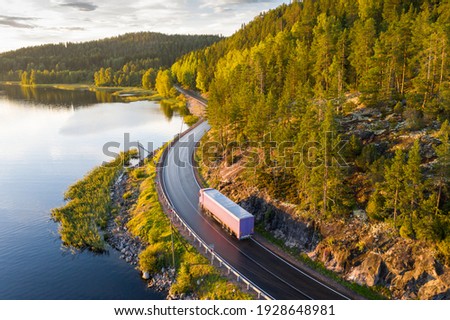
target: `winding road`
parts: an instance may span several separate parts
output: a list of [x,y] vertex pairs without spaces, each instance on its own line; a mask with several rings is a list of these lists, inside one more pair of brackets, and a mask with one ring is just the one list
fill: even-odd
[[226,233],[216,221],[210,217],[203,214],[198,207],[198,193],[200,189],[194,175],[194,168],[192,164],[192,156],[197,143],[210,128],[207,122],[203,122],[171,147],[165,159],[161,176],[163,190],[172,206],[190,227],[225,260],[244,276],[259,287],[273,299],[282,300],[337,300],[349,298],[309,275],[272,252],[254,239],[240,241]]

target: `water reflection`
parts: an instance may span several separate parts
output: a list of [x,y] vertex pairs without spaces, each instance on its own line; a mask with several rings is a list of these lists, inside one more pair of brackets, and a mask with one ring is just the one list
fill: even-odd
[[160,107],[167,119],[169,120],[173,117],[174,113],[173,109],[170,104],[165,102],[166,101],[161,101],[160,103]]
[[98,102],[105,103],[109,103],[121,101],[120,97],[114,96],[111,93],[103,91],[96,91],[95,93],[97,101]]
[[121,101],[120,97],[114,96],[110,93],[106,92],[94,92],[86,90],[63,90],[52,88],[44,88],[26,87],[15,85],[0,85],[0,94],[9,100],[14,101],[20,100],[37,106],[45,107],[49,107],[53,109],[64,108],[77,108],[91,106],[98,103],[106,103],[119,102]]

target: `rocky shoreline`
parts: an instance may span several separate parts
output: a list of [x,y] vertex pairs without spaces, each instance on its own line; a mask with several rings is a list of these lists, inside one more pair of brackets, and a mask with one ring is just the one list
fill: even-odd
[[[143,272],[138,268],[139,260],[139,254],[145,249],[146,244],[142,242],[140,238],[133,235],[128,230],[127,225],[130,219],[130,212],[135,204],[139,195],[139,186],[133,186],[127,172],[123,170],[110,190],[112,202],[117,209],[116,214],[109,220],[106,231],[106,238],[109,245],[120,253],[120,258],[124,260],[140,272],[143,280],[147,281],[148,287],[160,292],[167,294],[167,301],[184,297],[176,297],[169,295],[169,290],[171,286],[175,281],[175,269],[171,268],[167,269],[162,269],[160,273],[150,275],[148,272]],[[125,194],[131,195],[128,197],[124,197]]]

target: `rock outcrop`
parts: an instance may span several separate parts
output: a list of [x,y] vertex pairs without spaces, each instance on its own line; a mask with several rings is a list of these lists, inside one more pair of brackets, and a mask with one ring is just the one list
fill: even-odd
[[325,267],[337,273],[346,280],[355,282],[361,285],[384,287],[383,292],[390,292],[390,298],[397,299],[450,299],[450,268],[439,261],[435,254],[435,250],[429,244],[401,238],[396,230],[385,223],[370,223],[365,215],[360,212],[345,220],[319,221],[315,222],[303,216],[297,211],[295,206],[273,200],[262,192],[253,188],[248,187],[237,178],[239,172],[232,167],[215,169],[209,174],[214,174],[215,180],[219,176],[227,178],[218,183],[218,188],[255,216],[256,222],[274,237],[283,242],[285,246],[306,254],[312,259],[323,263]]

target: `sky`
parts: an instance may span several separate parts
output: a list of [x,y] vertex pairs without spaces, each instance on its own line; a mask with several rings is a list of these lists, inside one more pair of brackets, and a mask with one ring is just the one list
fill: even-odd
[[130,32],[149,31],[173,34],[218,34],[229,36],[239,29],[242,23],[246,23],[250,21],[261,12],[269,10],[289,1],[275,0],[108,0],[0,0],[0,53],[24,47],[49,43],[78,42],[100,39]]

